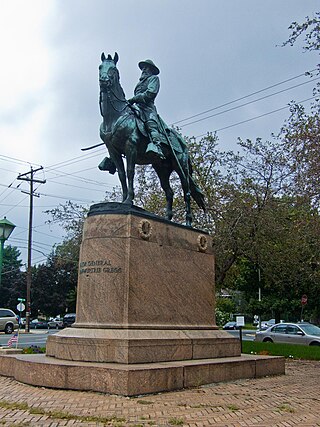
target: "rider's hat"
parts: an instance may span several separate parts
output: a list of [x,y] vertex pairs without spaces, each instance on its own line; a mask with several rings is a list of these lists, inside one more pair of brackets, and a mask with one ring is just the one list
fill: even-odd
[[152,70],[153,74],[156,75],[160,73],[160,71],[156,65],[154,64],[152,60],[148,59],[144,60],[146,61],[142,61],[138,63],[139,68],[142,69],[144,65],[148,65]]

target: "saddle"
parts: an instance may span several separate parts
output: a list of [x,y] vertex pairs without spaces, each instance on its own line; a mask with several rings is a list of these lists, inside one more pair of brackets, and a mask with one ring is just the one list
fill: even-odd
[[[186,143],[178,132],[173,129],[168,127],[168,126],[162,119],[158,114],[158,126],[160,132],[163,136],[164,144],[168,146],[170,141],[170,147],[177,153],[183,153],[186,148]],[[136,123],[139,130],[141,134],[148,138],[149,138],[144,122],[141,118],[140,114],[140,110],[134,106],[130,106],[132,112],[135,117]]]

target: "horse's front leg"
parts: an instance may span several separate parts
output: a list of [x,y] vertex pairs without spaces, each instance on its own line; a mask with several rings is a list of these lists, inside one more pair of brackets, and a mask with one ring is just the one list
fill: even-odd
[[124,203],[127,198],[128,194],[128,188],[126,179],[126,175],[124,165],[121,154],[120,154],[109,149],[110,154],[111,158],[115,164],[118,172],[118,176],[121,184],[122,190],[122,203],[123,201]]

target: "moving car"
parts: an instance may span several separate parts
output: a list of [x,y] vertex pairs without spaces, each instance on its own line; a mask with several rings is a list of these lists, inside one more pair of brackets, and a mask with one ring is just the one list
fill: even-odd
[[64,316],[63,321],[63,325],[64,327],[68,327],[72,325],[75,322],[76,318],[76,314],[74,313],[68,313]]
[[264,331],[256,331],[255,341],[262,342],[286,343],[316,346],[320,346],[320,328],[314,325],[307,322],[303,322],[299,323],[280,323],[273,326]]
[[233,321],[229,321],[231,322],[227,322],[223,327],[224,330],[235,330],[240,328],[237,326],[237,322]]
[[5,332],[6,334],[10,334],[14,332],[15,329],[18,329],[19,325],[18,321],[18,317],[12,310],[4,308],[0,308],[0,332]]

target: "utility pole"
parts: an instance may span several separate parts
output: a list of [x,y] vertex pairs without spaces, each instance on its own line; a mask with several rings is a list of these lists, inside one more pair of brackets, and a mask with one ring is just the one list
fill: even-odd
[[31,269],[32,247],[32,233],[33,211],[33,196],[39,197],[40,196],[34,193],[34,188],[33,184],[38,183],[42,184],[46,183],[46,180],[40,180],[34,179],[34,173],[44,168],[42,166],[36,169],[31,168],[30,172],[27,172],[23,174],[19,174],[17,178],[19,180],[23,180],[29,182],[30,186],[30,192],[24,192],[30,196],[29,209],[29,218],[28,241],[28,248],[27,271],[27,285],[26,308],[26,322],[25,331],[28,332],[30,331],[30,325],[31,303]]

